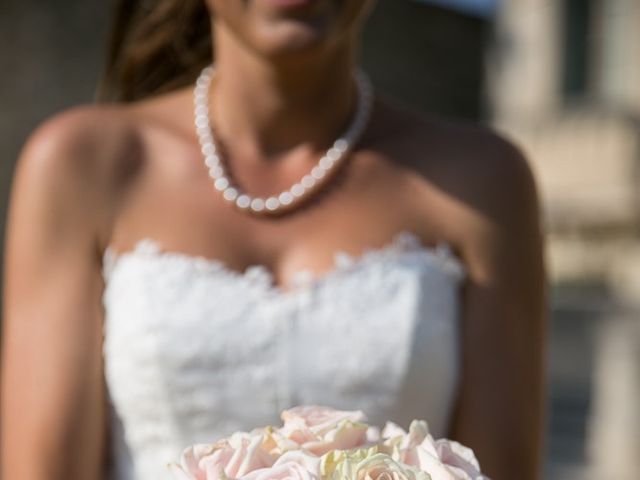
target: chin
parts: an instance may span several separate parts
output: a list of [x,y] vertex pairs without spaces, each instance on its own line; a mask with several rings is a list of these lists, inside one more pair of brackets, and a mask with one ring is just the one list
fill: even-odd
[[311,26],[297,22],[279,22],[279,24],[266,26],[261,29],[257,33],[254,45],[264,56],[273,58],[294,56],[306,54],[306,55],[327,50],[337,39],[327,29],[320,26]]
[[344,41],[352,38],[357,31],[373,0],[207,0],[215,22],[214,26],[232,33],[235,38],[258,54],[270,58],[288,58],[295,57],[304,60],[301,56],[329,51]]

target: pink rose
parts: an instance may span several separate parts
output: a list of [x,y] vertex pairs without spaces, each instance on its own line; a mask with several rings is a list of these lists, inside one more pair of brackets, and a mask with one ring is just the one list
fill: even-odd
[[196,445],[185,450],[182,455],[180,465],[169,465],[177,479],[184,480],[225,480],[229,478],[239,478],[254,470],[272,466],[275,458],[262,448],[265,435],[240,432],[232,435],[229,439],[220,441],[212,445]]
[[361,446],[366,443],[368,426],[364,423],[365,415],[360,411],[344,411],[313,405],[296,407],[285,411],[280,415],[285,425],[277,432],[286,438],[296,443],[298,447],[320,456],[334,449],[349,449]]
[[270,467],[256,470],[243,477],[242,480],[318,480],[320,477],[320,458],[300,451],[290,451],[285,453]]
[[463,476],[466,474],[473,480],[488,480],[488,477],[481,474],[479,463],[471,449],[455,441],[444,439],[438,439],[435,443],[439,456],[440,460],[452,470],[460,475],[460,478],[468,478]]
[[408,433],[396,425],[388,423],[383,432],[384,443],[382,449],[391,455],[394,460],[416,467],[430,475],[432,480],[489,480],[481,473],[479,464],[472,450],[456,442],[445,439],[436,440],[429,434],[427,423],[423,421],[413,420]]
[[211,455],[218,447],[219,441],[218,444],[197,444],[187,448],[183,452],[180,460],[180,464],[172,463],[168,466],[173,475],[176,480],[207,480],[205,471],[200,468],[199,464],[201,459],[208,455]]

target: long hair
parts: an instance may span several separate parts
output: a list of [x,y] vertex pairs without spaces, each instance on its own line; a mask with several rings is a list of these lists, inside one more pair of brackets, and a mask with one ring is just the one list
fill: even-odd
[[98,101],[130,102],[183,87],[194,81],[201,69],[212,61],[210,17],[204,0],[116,0],[104,71],[96,95]]

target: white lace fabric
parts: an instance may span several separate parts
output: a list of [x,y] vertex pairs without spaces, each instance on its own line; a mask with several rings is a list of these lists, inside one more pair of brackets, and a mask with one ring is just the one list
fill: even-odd
[[459,377],[459,286],[467,273],[447,244],[426,248],[415,234],[403,230],[382,248],[368,250],[357,257],[336,251],[334,268],[318,277],[308,270],[299,270],[286,290],[276,285],[266,266],[255,265],[241,273],[228,268],[222,261],[164,249],[149,237],[139,240],[131,251],[119,253],[108,247],[103,258],[105,325],[104,355],[106,377],[111,405],[114,467],[110,477],[119,480],[169,479],[166,464],[177,459],[184,448],[194,443],[211,442],[234,431],[280,423],[279,412],[297,404],[323,404],[338,408],[363,410],[372,424],[383,425],[387,419],[406,426],[414,418],[427,419],[435,436],[445,435]]

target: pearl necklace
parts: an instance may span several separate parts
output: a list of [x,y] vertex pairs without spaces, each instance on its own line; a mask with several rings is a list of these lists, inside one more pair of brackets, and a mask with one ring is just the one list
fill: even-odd
[[221,193],[224,199],[239,209],[250,213],[264,215],[279,214],[302,203],[331,177],[331,173],[342,163],[361,136],[369,120],[373,102],[373,89],[370,81],[364,72],[358,70],[355,77],[358,95],[357,109],[351,123],[347,129],[332,145],[309,172],[287,190],[267,198],[253,197],[242,191],[226,174],[220,153],[217,148],[209,116],[209,92],[214,74],[214,67],[210,65],[203,69],[196,82],[194,90],[194,112],[196,131],[205,163],[214,182],[215,189]]

